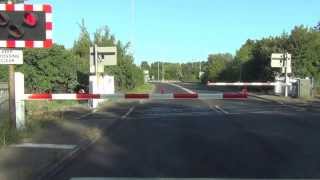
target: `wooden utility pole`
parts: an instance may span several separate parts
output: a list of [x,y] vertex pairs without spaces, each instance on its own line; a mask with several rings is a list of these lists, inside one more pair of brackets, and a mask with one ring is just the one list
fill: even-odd
[[16,114],[15,97],[15,75],[14,77],[15,69],[15,65],[12,64],[7,66],[9,66],[8,72],[9,71],[8,85],[9,87],[9,111],[10,125],[12,128],[16,128]]

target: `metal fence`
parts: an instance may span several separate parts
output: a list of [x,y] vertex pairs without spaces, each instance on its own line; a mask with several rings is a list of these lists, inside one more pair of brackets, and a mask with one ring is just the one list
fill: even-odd
[[1,100],[6,99],[8,96],[8,84],[4,82],[0,82],[0,103],[1,101]]
[[5,114],[9,113],[8,112],[8,87],[7,83],[1,82],[0,83],[0,123],[2,122],[5,117]]

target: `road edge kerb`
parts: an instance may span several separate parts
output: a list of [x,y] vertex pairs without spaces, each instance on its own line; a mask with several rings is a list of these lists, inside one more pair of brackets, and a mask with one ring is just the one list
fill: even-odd
[[275,103],[282,104],[280,101],[270,99],[259,96],[251,93],[248,93],[249,98],[250,96],[253,97],[263,100]]
[[[56,175],[65,167],[70,163],[82,153],[86,151],[99,140],[102,136],[100,135],[98,136],[92,140],[90,140],[86,143],[82,145],[77,146],[77,147],[59,160],[58,161],[50,162],[45,166],[35,178],[38,180],[44,180],[51,179]],[[108,131],[113,128],[116,128],[124,119],[120,117],[121,118],[116,118],[113,123],[111,123],[108,127],[104,128],[102,128]]]

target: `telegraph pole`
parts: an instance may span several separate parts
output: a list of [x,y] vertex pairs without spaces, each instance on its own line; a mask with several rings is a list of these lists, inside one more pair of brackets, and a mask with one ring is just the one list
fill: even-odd
[[164,81],[164,63],[162,63],[162,81]]
[[288,57],[286,51],[284,51],[284,62],[285,68],[284,66],[285,70],[285,97],[288,97],[288,87],[289,79],[287,69],[288,65],[287,62],[288,64],[287,59]]
[[8,65],[9,69],[8,67],[9,75],[8,79],[9,93],[9,110],[10,116],[9,114],[10,121],[10,125],[12,128],[16,128],[16,113],[15,96],[15,79],[14,75],[15,71],[15,65],[13,64]]
[[[8,79],[9,93],[9,116],[10,124],[11,128],[16,128],[16,112],[15,95],[15,79],[14,75],[15,71],[15,65],[13,64],[9,64],[8,67],[8,71],[9,75]],[[6,3],[11,4],[12,4],[12,1],[10,0]]]
[[159,68],[160,65],[159,64],[160,62],[158,60],[158,77],[157,75],[158,81],[160,81],[160,77]]

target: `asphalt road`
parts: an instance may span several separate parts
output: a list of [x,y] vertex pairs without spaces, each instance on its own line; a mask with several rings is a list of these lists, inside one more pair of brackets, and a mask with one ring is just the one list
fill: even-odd
[[[299,107],[282,105],[254,99],[246,100],[193,100],[139,101],[134,104],[130,114],[111,130],[105,131],[105,135],[94,146],[77,158],[53,179],[69,179],[73,177],[161,177],[188,178],[195,177],[202,178],[206,177],[227,178],[320,178],[320,113],[308,111]],[[156,84],[156,91],[175,92],[185,92],[179,88],[166,84]],[[207,89],[190,84],[181,84],[198,92],[213,92]]]

